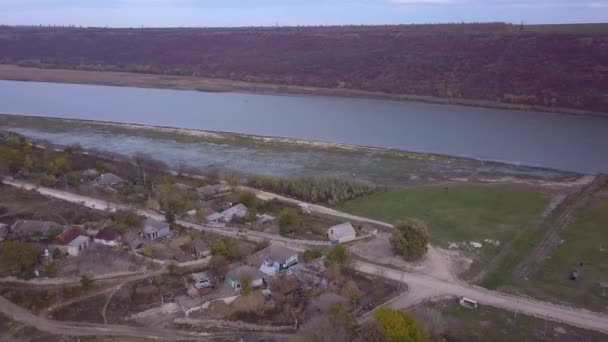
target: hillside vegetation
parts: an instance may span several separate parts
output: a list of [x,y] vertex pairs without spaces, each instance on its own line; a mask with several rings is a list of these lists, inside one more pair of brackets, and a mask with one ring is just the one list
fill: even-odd
[[397,94],[404,94],[454,99],[486,100],[500,103],[569,108],[605,112],[608,107],[608,25],[565,25],[521,26],[496,23],[492,24],[262,28],[105,29],[101,28],[5,27],[0,27],[0,63],[37,67],[130,72],[219,78],[261,83],[350,89]]

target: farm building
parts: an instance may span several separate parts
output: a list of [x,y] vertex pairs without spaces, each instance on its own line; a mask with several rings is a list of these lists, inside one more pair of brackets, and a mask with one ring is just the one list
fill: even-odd
[[342,243],[350,241],[356,238],[356,232],[354,228],[350,222],[346,222],[332,227],[328,229],[327,234],[329,240],[334,244],[338,243]]

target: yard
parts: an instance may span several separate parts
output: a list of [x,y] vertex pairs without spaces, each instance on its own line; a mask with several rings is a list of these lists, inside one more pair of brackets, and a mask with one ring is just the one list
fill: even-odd
[[[608,312],[608,194],[594,196],[586,208],[581,211],[561,236],[562,242],[546,261],[540,271],[535,274],[529,281],[521,285],[528,290],[536,297],[564,301],[586,307],[593,310]],[[569,275],[579,263],[584,263],[577,281],[569,280]],[[606,284],[607,288],[602,288],[601,283]]]
[[415,307],[411,310],[419,321],[430,325],[439,333],[447,337],[447,341],[484,341],[505,342],[517,341],[536,342],[547,341],[565,342],[588,341],[600,341],[604,337],[602,334],[584,330],[565,325],[547,321],[490,307],[482,306],[476,309],[468,309],[461,306],[454,299],[438,302],[424,303]]
[[424,220],[428,225],[432,242],[440,247],[464,251],[468,255],[481,262],[487,261],[498,253],[501,247],[523,229],[527,229],[546,207],[549,202],[549,195],[536,190],[518,187],[483,185],[447,185],[443,186],[423,186],[404,189],[393,189],[346,202],[338,207],[342,211],[391,223],[407,217],[415,217]]

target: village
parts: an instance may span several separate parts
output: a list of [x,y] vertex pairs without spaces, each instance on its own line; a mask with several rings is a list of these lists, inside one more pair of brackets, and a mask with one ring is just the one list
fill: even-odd
[[[187,169],[175,171],[147,156],[138,155],[130,159],[90,153],[77,146],[63,149],[35,144],[17,135],[2,136],[7,151],[20,151],[8,156],[8,162],[0,165],[4,174],[0,202],[0,296],[35,315],[55,324],[90,324],[91,330],[111,325],[128,336],[185,336],[217,341],[316,341],[330,329],[332,341],[373,341],[378,328],[377,317],[393,309],[411,308],[420,324],[419,332],[434,341],[445,341],[446,329],[435,317],[438,305],[443,310],[478,310],[478,297],[456,277],[470,266],[470,261],[459,254],[430,246],[425,227],[414,245],[396,238],[394,225],[343,212],[322,204],[377,191],[373,185],[341,183],[331,180],[320,180],[327,189],[350,189],[336,194],[325,190],[317,184],[290,183],[264,176],[253,177],[226,171],[195,172]],[[302,198],[315,195],[318,200],[308,201],[265,191],[259,188],[279,190],[288,186]],[[408,237],[418,236],[422,221],[411,219],[401,222]],[[436,290],[445,284],[455,284],[455,292]],[[405,245],[408,254],[399,255],[395,246]],[[501,306],[505,302],[501,295],[493,295]],[[309,196],[301,189],[313,189]],[[583,271],[581,265],[571,273]],[[491,304],[494,297],[484,299]]]

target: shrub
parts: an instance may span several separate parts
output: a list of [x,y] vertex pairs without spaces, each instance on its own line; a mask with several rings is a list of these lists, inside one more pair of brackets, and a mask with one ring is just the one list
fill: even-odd
[[331,250],[327,253],[326,260],[326,264],[335,264],[339,266],[344,266],[348,262],[349,256],[348,251],[345,246],[341,244],[336,244],[338,245],[333,246]]
[[373,314],[374,319],[377,321],[384,336],[388,342],[401,342],[405,341],[412,342],[420,342],[424,341],[424,333],[422,329],[411,315],[405,312],[382,307]]
[[339,179],[330,177],[279,178],[271,176],[255,175],[250,178],[249,183],[252,186],[294,197],[311,202],[326,203],[332,205],[370,193],[376,190],[375,186],[366,182]]
[[252,290],[252,286],[251,281],[249,277],[243,277],[240,279],[241,289],[241,294],[246,295],[250,294]]
[[429,240],[428,229],[425,223],[418,219],[409,218],[401,221],[396,224],[392,236],[390,240],[395,252],[403,256],[406,260],[413,261],[419,259],[427,253]]
[[56,261],[52,261],[45,265],[44,269],[44,273],[47,277],[52,278],[56,277],[57,273],[57,265]]
[[309,248],[308,250],[307,248],[303,254],[303,258],[305,262],[309,262],[322,256],[322,252],[320,250],[313,248]]
[[296,231],[298,226],[300,222],[300,217],[296,210],[292,208],[285,208],[281,213],[279,217],[279,226],[281,234],[288,234]]
[[90,290],[94,287],[94,281],[89,276],[85,275],[83,275],[80,280],[81,285],[82,289],[84,292],[88,292]]

